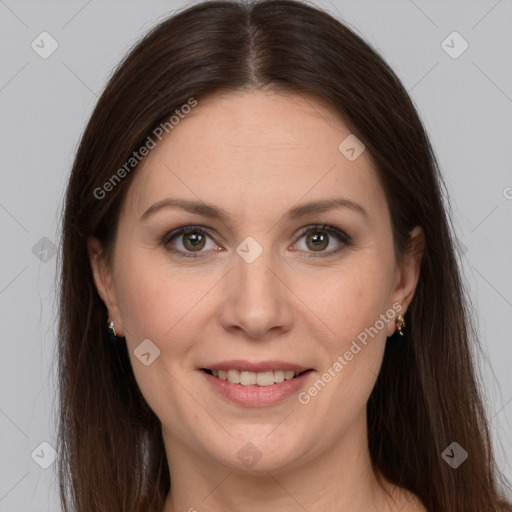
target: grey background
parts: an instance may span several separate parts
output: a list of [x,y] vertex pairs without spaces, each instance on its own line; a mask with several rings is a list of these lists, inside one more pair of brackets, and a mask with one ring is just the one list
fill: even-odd
[[[59,243],[59,218],[64,189],[78,141],[97,98],[114,67],[133,44],[158,21],[190,2],[140,1],[30,1],[0,0],[0,107],[1,111],[0,214],[1,241],[0,300],[2,344],[0,394],[0,512],[59,511],[55,464],[43,470],[37,462],[51,461],[49,448],[41,442],[55,445],[55,395],[56,258],[51,249]],[[499,463],[510,480],[512,452],[512,385],[511,358],[512,275],[510,271],[512,198],[512,113],[512,0],[489,0],[456,2],[416,0],[368,1],[321,0],[313,2],[344,21],[383,54],[411,94],[433,142],[448,188],[461,250],[460,255],[471,295],[486,356],[481,362],[488,396],[487,405]],[[42,59],[30,45],[42,31],[50,32],[60,46],[48,59]],[[446,53],[440,43],[455,30],[470,44],[467,50],[455,60]]]

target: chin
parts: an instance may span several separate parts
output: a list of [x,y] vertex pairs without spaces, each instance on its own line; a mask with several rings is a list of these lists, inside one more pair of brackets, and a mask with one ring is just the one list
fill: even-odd
[[[236,472],[255,474],[280,471],[291,467],[298,464],[297,459],[299,455],[299,447],[302,443],[294,442],[288,433],[281,439],[277,437],[271,440],[272,434],[268,435],[269,430],[266,431],[260,435],[239,435],[235,436],[233,442],[228,446],[229,452],[217,453],[211,454],[218,462]],[[233,447],[237,447],[234,452],[233,454]]]

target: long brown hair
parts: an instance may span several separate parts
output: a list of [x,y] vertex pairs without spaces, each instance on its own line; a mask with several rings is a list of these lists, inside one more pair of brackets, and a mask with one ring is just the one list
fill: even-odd
[[[112,75],[82,136],[68,185],[63,221],[58,359],[59,397],[58,468],[63,511],[92,512],[161,511],[171,484],[159,419],[148,406],[135,381],[125,343],[110,343],[106,329],[107,311],[95,288],[85,244],[89,236],[96,236],[111,255],[121,205],[137,166],[99,199],[97,191],[123,166],[159,124],[192,98],[199,102],[211,93],[261,89],[310,94],[329,105],[366,146],[377,165],[390,210],[397,260],[408,247],[408,232],[416,225],[424,227],[426,246],[415,296],[406,314],[406,332],[403,339],[388,339],[381,371],[367,406],[370,455],[375,472],[416,494],[430,512],[512,511],[502,494],[509,489],[494,460],[481,392],[482,386],[472,353],[479,344],[471,319],[471,310],[456,253],[448,199],[443,197],[445,186],[427,134],[408,94],[381,56],[355,33],[326,12],[296,0],[265,0],[249,3],[213,1],[196,4],[161,22],[136,45]],[[469,458],[456,469],[447,464],[441,454],[454,441],[467,451]]]

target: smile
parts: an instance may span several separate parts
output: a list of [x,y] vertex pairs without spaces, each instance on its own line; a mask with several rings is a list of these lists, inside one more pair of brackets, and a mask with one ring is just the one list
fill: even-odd
[[227,381],[233,384],[239,384],[243,386],[253,386],[255,385],[264,387],[284,382],[286,380],[291,380],[305,372],[296,372],[292,370],[272,370],[260,372],[243,371],[235,369],[223,370],[212,370],[206,369],[204,371],[222,380]]
[[226,370],[212,370],[203,368],[200,372],[207,381],[215,395],[237,405],[247,407],[262,407],[274,405],[296,394],[305,387],[310,376],[315,372],[311,369],[298,372],[291,370],[273,370],[256,372],[232,369]]

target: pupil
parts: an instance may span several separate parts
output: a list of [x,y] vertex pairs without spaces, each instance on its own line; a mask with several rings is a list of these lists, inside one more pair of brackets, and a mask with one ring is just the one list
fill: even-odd
[[321,249],[325,248],[327,237],[318,232],[313,234],[312,233],[310,240],[312,242],[312,246],[315,248],[321,248]]
[[185,239],[184,243],[187,248],[190,249],[194,249],[198,248],[201,249],[204,244],[204,241],[202,235],[197,233],[189,233]]

